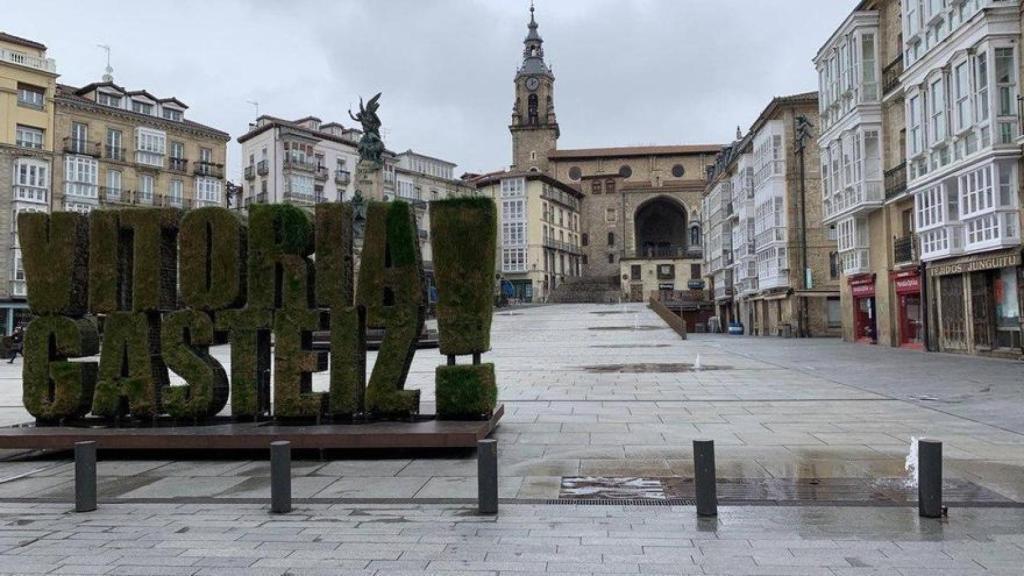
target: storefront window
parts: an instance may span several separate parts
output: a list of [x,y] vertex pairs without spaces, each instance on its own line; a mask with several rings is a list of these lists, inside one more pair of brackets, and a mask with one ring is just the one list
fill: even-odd
[[994,273],[993,292],[993,298],[995,305],[996,333],[996,346],[1002,348],[1017,348],[1021,347],[1020,305],[1018,297],[1018,281],[1016,268],[1009,267],[998,270]]

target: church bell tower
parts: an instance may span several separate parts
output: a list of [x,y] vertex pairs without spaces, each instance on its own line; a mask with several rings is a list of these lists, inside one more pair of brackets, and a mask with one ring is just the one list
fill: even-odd
[[549,174],[548,153],[556,149],[559,132],[553,101],[554,75],[544,61],[543,41],[538,32],[538,25],[534,17],[534,8],[531,3],[528,33],[524,41],[523,61],[515,77],[515,100],[510,128],[513,145],[513,162],[511,167],[513,171],[535,171]]

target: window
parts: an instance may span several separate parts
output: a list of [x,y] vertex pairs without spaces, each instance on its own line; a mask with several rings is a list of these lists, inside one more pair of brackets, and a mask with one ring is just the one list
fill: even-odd
[[1016,100],[1017,96],[1013,48],[997,48],[995,52],[997,103],[997,113],[1000,118],[998,127],[1000,143],[1009,144],[1015,139],[1018,131],[1017,122]]
[[581,245],[584,246],[588,246],[589,244],[589,236],[586,232],[581,235]]
[[106,195],[108,200],[119,200],[121,195],[122,185],[122,172],[114,170],[109,170],[107,173],[107,190]]
[[607,256],[607,260],[609,264],[614,264],[615,262],[615,254],[610,252]]
[[958,183],[960,198],[960,217],[964,218],[991,209],[994,204],[994,195],[992,177],[992,164],[962,175],[958,179]]
[[908,100],[908,118],[910,125],[910,156],[915,156],[919,154],[923,151],[923,136],[921,128],[921,96],[915,95]]
[[98,163],[95,158],[83,156],[65,156],[65,194],[73,196],[96,198],[97,194]]
[[139,185],[139,203],[152,204],[153,200],[155,183],[154,177],[150,175],[140,175],[138,183]]
[[48,202],[49,176],[49,164],[44,161],[26,158],[15,160],[14,171],[14,200],[44,203]]
[[613,232],[608,232],[607,237],[607,246],[610,247],[614,247],[615,245],[615,233]]
[[180,159],[184,158],[184,143],[176,141],[172,141],[170,144],[170,157],[176,159]]
[[829,252],[829,260],[830,278],[834,280],[839,278],[840,274],[839,257],[839,253],[835,251]]
[[502,197],[508,197],[523,196],[525,193],[525,178],[511,178],[509,179],[503,179],[500,185]]
[[170,181],[168,196],[169,205],[176,207],[182,206],[183,196],[183,185],[182,181],[178,179],[175,179]]
[[932,143],[940,143],[946,139],[945,122],[945,102],[943,86],[943,80],[940,78],[930,84],[929,93],[929,103],[931,112],[930,125],[931,131],[930,135]]
[[19,83],[18,86],[18,105],[40,109],[44,108],[45,100],[45,89],[37,86]]
[[168,120],[181,122],[183,118],[183,115],[181,111],[175,109],[163,108],[162,113],[163,118]]
[[119,160],[123,160],[123,142],[122,133],[120,130],[108,129],[106,143],[106,156],[108,159]]
[[44,140],[44,131],[41,129],[18,124],[16,127],[16,144],[18,147],[38,149],[42,149]]
[[[200,152],[199,157],[200,162],[209,164],[213,162],[212,149],[208,148],[203,148],[201,147],[199,151]],[[322,156],[319,156],[320,160],[322,166]]]
[[642,265],[631,265],[630,270],[630,279],[635,281],[642,280]]
[[136,162],[154,166],[163,166],[163,157],[166,151],[166,136],[165,132],[144,128],[136,128]]
[[132,111],[141,114],[152,115],[153,106],[152,104],[136,100],[132,100],[131,107]]
[[982,122],[988,120],[989,116],[989,105],[988,64],[986,52],[979,52],[975,58],[975,84],[976,122]]
[[111,107],[120,108],[121,106],[121,98],[120,96],[103,92],[98,92],[96,99],[99,104]]
[[502,248],[502,272],[525,272],[527,269],[527,248]]
[[591,183],[591,190],[592,194],[602,194],[602,182],[596,180]]
[[954,72],[955,105],[956,109],[956,127],[958,132],[963,131],[971,127],[972,122],[969,98],[970,98],[970,83],[968,63],[963,62],[955,67]]
[[842,326],[842,310],[840,298],[832,296],[826,299],[826,315],[828,327],[833,328],[838,328]]
[[695,279],[700,280],[702,271],[701,268],[701,264],[691,264],[691,271],[690,273],[691,279]]
[[689,233],[689,242],[691,246],[701,246],[701,230],[699,225],[695,225],[691,227]]
[[610,179],[606,181],[605,186],[605,192],[609,194],[611,194],[615,192],[616,184],[615,186],[615,181]]
[[288,177],[286,182],[288,194],[305,198],[306,199],[312,199],[314,195],[314,189],[315,183],[313,177],[303,175],[293,174]]

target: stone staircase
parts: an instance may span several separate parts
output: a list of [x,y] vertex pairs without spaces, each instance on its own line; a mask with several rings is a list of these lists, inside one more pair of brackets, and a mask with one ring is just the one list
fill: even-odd
[[553,303],[613,303],[618,302],[621,295],[617,277],[581,277],[571,278],[557,287],[549,296],[548,302]]

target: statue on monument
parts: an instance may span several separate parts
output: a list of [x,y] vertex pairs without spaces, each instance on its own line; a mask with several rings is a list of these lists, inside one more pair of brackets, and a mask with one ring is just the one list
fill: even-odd
[[379,168],[383,165],[382,158],[385,148],[383,141],[380,134],[381,121],[377,113],[381,93],[378,93],[364,105],[362,98],[360,98],[360,112],[354,116],[349,109],[349,116],[355,121],[361,124],[363,134],[358,145],[361,160],[375,165]]

